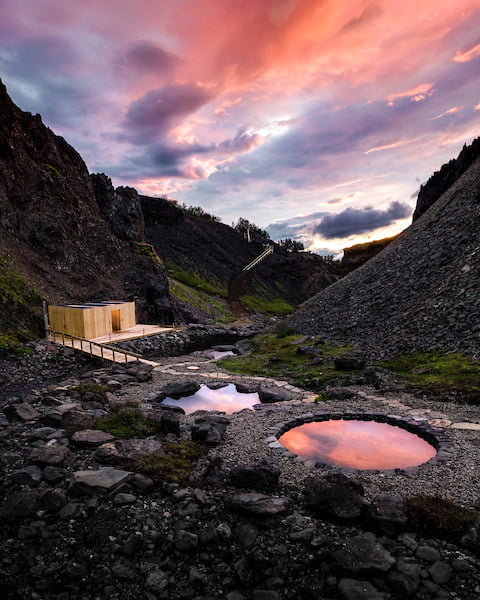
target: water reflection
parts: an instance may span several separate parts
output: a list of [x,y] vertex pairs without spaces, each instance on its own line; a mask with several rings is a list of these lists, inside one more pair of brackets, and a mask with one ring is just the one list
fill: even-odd
[[298,455],[341,467],[385,470],[419,465],[431,459],[436,453],[435,448],[418,436],[399,427],[373,421],[337,420],[307,423],[288,431],[279,438],[279,442],[285,447]]
[[176,400],[168,397],[163,400],[163,404],[167,404],[175,406],[179,406],[184,409],[186,414],[192,413],[198,410],[217,411],[221,411],[230,414],[246,408],[251,408],[260,402],[258,393],[241,393],[237,391],[234,384],[230,384],[222,388],[213,390],[204,385],[193,395]]

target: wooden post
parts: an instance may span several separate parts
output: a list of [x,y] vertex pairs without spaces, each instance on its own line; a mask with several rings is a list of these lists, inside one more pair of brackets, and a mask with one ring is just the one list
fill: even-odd
[[48,315],[45,301],[42,301],[42,306],[44,322],[45,332],[46,339],[49,340],[49,328]]

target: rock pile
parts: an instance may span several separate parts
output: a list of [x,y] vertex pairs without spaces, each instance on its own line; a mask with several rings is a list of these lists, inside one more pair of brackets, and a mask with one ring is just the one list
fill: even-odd
[[[97,419],[122,403],[129,385],[139,389],[148,375],[143,367],[117,367],[89,372],[69,384],[42,386],[26,395],[2,401],[0,444],[3,473],[2,480],[0,576],[4,598],[63,600],[107,598],[267,600],[298,598],[319,600],[471,598],[480,595],[480,560],[470,550],[479,551],[477,527],[465,541],[471,550],[444,541],[423,539],[409,530],[403,498],[383,494],[368,502],[361,487],[344,475],[314,476],[294,489],[279,486],[279,465],[273,457],[223,470],[211,454],[201,458],[186,484],[156,482],[135,470],[136,459],[158,451],[164,440],[196,438],[219,445],[229,426],[229,419],[217,413],[198,414],[188,420],[177,412],[179,427],[176,433],[162,431],[143,439],[118,440],[94,428]],[[75,392],[81,382],[99,383],[111,389],[103,400],[95,395]],[[162,411],[154,401],[142,407],[150,414]],[[215,440],[208,439],[215,428]]]

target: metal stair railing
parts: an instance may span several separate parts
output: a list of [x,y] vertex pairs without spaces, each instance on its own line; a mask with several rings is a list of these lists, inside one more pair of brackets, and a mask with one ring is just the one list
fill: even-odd
[[259,256],[252,261],[245,267],[244,267],[243,271],[247,271],[253,268],[268,256],[274,252],[274,247],[273,245],[269,245]]
[[[133,352],[120,349],[114,347],[106,344],[102,344],[80,337],[53,330],[49,328],[47,331],[48,333],[48,339],[56,343],[60,343],[55,339],[58,335],[62,339],[61,344],[67,346],[64,339],[71,340],[72,349],[88,353],[92,356],[100,356],[101,360],[112,360],[113,363],[116,363],[115,357],[115,353],[124,356],[124,362],[128,363],[128,357],[131,357],[138,361],[143,358],[142,355]],[[112,359],[104,357],[104,348],[112,352]],[[92,350],[93,346],[100,348],[100,355],[94,354]],[[80,347],[74,345],[75,340],[80,341]],[[83,347],[84,341],[87,346],[86,351]],[[53,339],[51,336],[53,333]]]

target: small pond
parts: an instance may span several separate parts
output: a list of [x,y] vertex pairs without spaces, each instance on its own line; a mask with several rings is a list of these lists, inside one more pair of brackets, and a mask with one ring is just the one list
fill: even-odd
[[436,455],[437,450],[423,438],[400,427],[375,421],[353,420],[339,419],[305,423],[286,432],[277,439],[281,445],[297,455],[339,467],[363,470],[387,470],[417,466],[428,461]]
[[233,383],[219,389],[210,389],[207,385],[202,385],[200,389],[193,395],[180,398],[178,400],[168,397],[164,399],[162,403],[183,408],[186,414],[190,414],[198,410],[215,411],[221,411],[230,414],[247,408],[250,409],[260,402],[258,393],[239,393]]

